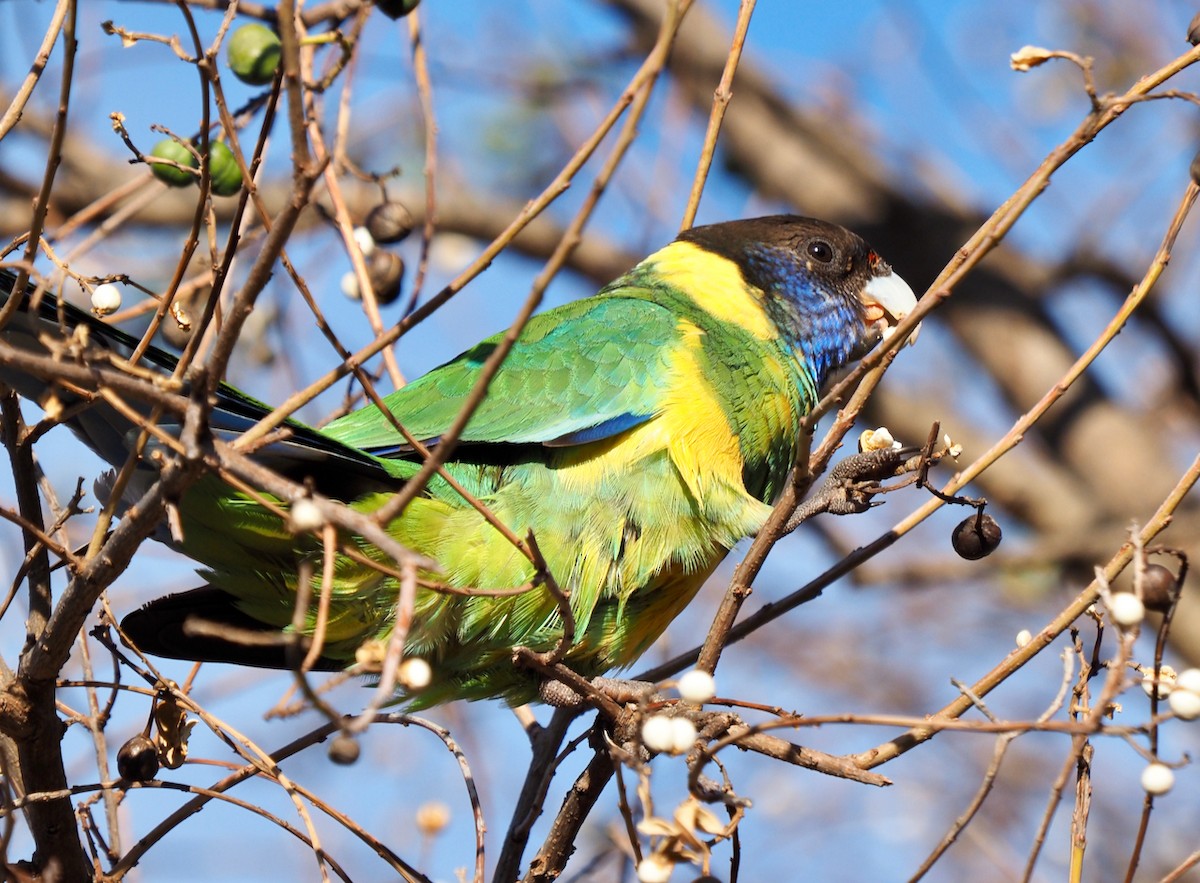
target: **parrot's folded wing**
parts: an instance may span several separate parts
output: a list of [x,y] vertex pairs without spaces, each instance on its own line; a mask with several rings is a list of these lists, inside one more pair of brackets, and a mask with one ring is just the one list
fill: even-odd
[[[655,417],[668,386],[668,362],[680,343],[679,319],[664,307],[636,297],[616,296],[575,302],[532,318],[493,379],[460,438],[463,443],[567,445],[595,441],[621,432]],[[393,414],[415,439],[434,445],[451,426],[473,390],[486,360],[502,337],[497,334],[383,399]],[[412,449],[379,410],[365,407],[326,426],[322,431],[343,444],[381,456],[402,456]]]

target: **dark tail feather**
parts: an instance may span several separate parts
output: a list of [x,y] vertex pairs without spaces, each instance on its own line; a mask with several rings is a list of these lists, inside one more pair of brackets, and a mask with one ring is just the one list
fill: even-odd
[[[237,608],[233,596],[216,588],[206,586],[153,600],[124,618],[120,626],[128,639],[141,651],[150,655],[194,661],[227,663],[264,668],[283,669],[294,668],[303,656],[303,651],[289,653],[280,631],[252,618]],[[312,669],[322,671],[337,671],[345,668],[347,662],[320,657]]]
[[[293,478],[313,478],[318,488],[343,499],[360,489],[364,480],[367,487],[392,486],[396,483],[376,458],[339,443],[295,420],[284,423],[289,436],[257,451],[257,460]],[[77,327],[87,326],[90,345],[127,359],[138,345],[138,339],[46,293],[35,312],[29,307],[32,288],[20,293],[21,305],[0,332],[0,345],[42,356],[50,354],[41,338],[64,339]],[[112,466],[122,466],[138,433],[136,427],[118,411],[99,399],[74,413],[64,422],[84,443]],[[210,416],[210,428],[219,437],[232,440],[272,411],[270,407],[224,383],[217,388],[215,407]],[[43,405],[53,393],[65,407],[77,402],[78,398],[44,379],[27,374],[15,365],[4,363],[0,349],[0,380],[26,398]],[[147,347],[141,363],[169,375],[176,369],[179,359],[162,349]],[[15,275],[0,270],[0,305],[14,297]],[[170,433],[179,431],[172,415],[163,415],[158,426]],[[129,405],[148,416],[150,408],[130,398]]]
[[[116,328],[107,325],[81,310],[48,294],[44,295],[36,311],[30,308],[31,287],[18,294],[20,305],[0,331],[0,339],[6,347],[34,355],[45,356],[51,354],[43,339],[66,341],[74,329],[86,326],[93,344],[123,357],[131,355],[138,341]],[[118,412],[98,400],[93,406],[77,411],[66,422],[72,431],[103,459],[113,465],[123,464],[131,442],[131,423]],[[28,400],[44,405],[52,395],[57,396],[61,404],[68,407],[78,401],[77,397],[42,378],[26,373],[16,365],[0,363],[0,380]],[[167,353],[158,350],[147,354],[146,363],[165,372],[173,370],[178,361]],[[0,304],[7,304],[14,295],[15,275],[0,270]],[[131,401],[132,406],[148,413],[139,403]]]
[[[141,427],[99,397],[86,397],[48,379],[22,371],[16,353],[50,356],[54,341],[66,341],[77,327],[88,328],[88,344],[97,365],[106,366],[105,351],[127,359],[140,342],[134,337],[46,293],[35,310],[31,303],[32,287],[15,293],[16,276],[0,269],[0,306],[17,296],[19,304],[0,331],[0,381],[30,401],[43,405],[54,395],[65,409],[64,424],[104,460],[117,467],[125,463]],[[211,586],[155,600],[123,619],[125,634],[145,653],[174,658],[286,669],[296,664],[295,651],[282,643],[280,632],[239,611],[232,596]],[[375,457],[337,442],[300,422],[286,421],[287,436],[256,451],[256,460],[298,480],[311,480],[318,490],[340,499],[352,499],[365,490],[393,490],[398,483]],[[271,408],[223,383],[217,388],[208,426],[217,437],[233,439],[269,413]],[[165,351],[150,346],[139,363],[167,375],[175,371],[179,359]],[[158,425],[168,433],[177,433],[180,427],[173,415],[163,414]],[[315,667],[320,670],[342,670],[346,661],[321,658]],[[148,419],[150,407],[129,396],[127,404]],[[142,457],[146,474],[153,477],[153,459]],[[189,620],[210,625],[208,629],[189,628]],[[185,383],[180,396],[189,394]]]

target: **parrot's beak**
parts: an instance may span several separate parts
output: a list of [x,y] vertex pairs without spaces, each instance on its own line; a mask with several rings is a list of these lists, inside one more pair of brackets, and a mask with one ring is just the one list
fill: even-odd
[[[861,298],[865,308],[868,325],[874,333],[869,335],[876,340],[887,340],[895,330],[896,325],[916,308],[917,300],[915,294],[906,282],[896,274],[889,270],[885,274],[872,277],[864,287],[861,293]],[[919,324],[909,336],[906,343],[911,344],[916,341],[920,328]]]

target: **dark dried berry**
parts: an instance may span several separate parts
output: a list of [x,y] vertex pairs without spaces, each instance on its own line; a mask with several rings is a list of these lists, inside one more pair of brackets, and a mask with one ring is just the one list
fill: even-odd
[[1193,158],[1189,168],[1189,174],[1193,182],[1194,182],[1200,185],[1200,151]]
[[1002,537],[1002,531],[996,520],[986,513],[977,513],[966,518],[955,527],[952,533],[952,545],[956,553],[966,560],[978,560],[991,554],[1000,544]]
[[342,765],[352,765],[358,760],[360,753],[360,747],[358,741],[352,736],[342,733],[332,740],[329,750],[329,759],[335,763]]
[[411,213],[402,202],[388,200],[378,205],[368,214],[365,225],[374,240],[380,244],[391,244],[401,241],[411,233],[415,226],[415,221]]
[[129,781],[144,782],[154,779],[160,767],[157,749],[151,739],[140,733],[126,741],[118,751],[117,760],[118,775]]
[[385,15],[394,20],[407,16],[410,13],[419,5],[420,0],[376,0],[376,7]]
[[1163,612],[1168,611],[1177,596],[1176,576],[1166,567],[1158,564],[1153,564],[1146,567],[1142,580],[1143,601],[1146,608],[1154,611]]
[[405,267],[404,261],[396,254],[382,249],[376,249],[367,260],[368,275],[377,301],[380,305],[386,305],[395,301],[400,296]]

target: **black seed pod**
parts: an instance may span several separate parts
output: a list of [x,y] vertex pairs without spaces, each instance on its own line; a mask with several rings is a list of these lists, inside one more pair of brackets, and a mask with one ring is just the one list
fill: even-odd
[[360,747],[358,741],[352,736],[342,733],[332,740],[329,750],[329,757],[331,761],[340,765],[352,765],[358,760],[360,753]]
[[376,7],[385,15],[394,20],[404,17],[411,13],[419,4],[420,0],[376,0]]
[[977,560],[989,555],[999,546],[1002,536],[1001,528],[994,518],[984,512],[967,517],[954,528],[951,539],[953,548],[958,555],[967,560]]
[[1167,567],[1157,564],[1153,564],[1146,567],[1142,580],[1143,600],[1145,608],[1159,612],[1167,612],[1177,596],[1177,578]]
[[145,782],[154,779],[160,767],[157,750],[151,739],[140,733],[126,741],[118,751],[117,760],[117,767],[119,775],[126,780],[136,782]]
[[402,202],[390,200],[378,205],[368,214],[365,225],[376,242],[382,244],[391,244],[401,241],[411,233],[415,226],[415,220],[410,212]]
[[367,260],[368,275],[378,303],[383,306],[393,302],[400,296],[405,268],[404,262],[397,254],[381,249],[376,249]]

